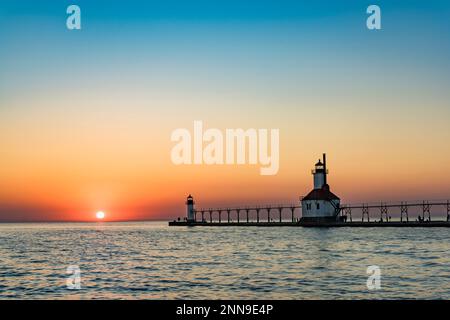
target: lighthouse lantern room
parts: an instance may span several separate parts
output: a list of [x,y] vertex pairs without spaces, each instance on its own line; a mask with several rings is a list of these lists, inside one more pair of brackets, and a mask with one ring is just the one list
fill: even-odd
[[323,160],[319,160],[316,164],[314,170],[312,170],[314,185],[314,189],[304,197],[301,199],[302,215],[301,221],[306,222],[316,222],[337,221],[338,219],[340,208],[340,199],[330,191],[330,188],[327,182],[327,176],[328,172],[326,164],[326,154],[323,154]]

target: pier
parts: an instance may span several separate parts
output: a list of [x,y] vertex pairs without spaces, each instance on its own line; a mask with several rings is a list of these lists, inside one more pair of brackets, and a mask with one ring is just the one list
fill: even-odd
[[[299,203],[244,206],[234,206],[218,208],[206,208],[196,209],[193,197],[189,195],[186,202],[187,213],[185,218],[169,222],[169,226],[292,226],[315,227],[450,227],[450,200],[434,200],[385,202],[354,204],[342,204],[340,198],[331,191],[327,178],[328,172],[326,154],[323,154],[323,158],[318,160],[312,171],[313,179],[313,188],[307,195],[299,198]],[[399,215],[400,221],[392,220],[391,214]],[[440,211],[433,214],[432,209]]]
[[[301,205],[287,204],[252,206],[241,206],[217,208],[203,208],[193,211],[194,216],[192,221],[181,220],[169,222],[169,226],[255,226],[262,227],[285,226],[316,227],[450,227],[450,200],[445,201],[381,202],[377,204],[344,204],[339,207],[339,217],[338,221],[316,222],[305,222],[301,220]],[[392,220],[390,214],[400,215],[399,220]],[[434,217],[432,209],[439,210]],[[442,219],[444,213],[446,218]],[[410,213],[414,212],[414,216]]]

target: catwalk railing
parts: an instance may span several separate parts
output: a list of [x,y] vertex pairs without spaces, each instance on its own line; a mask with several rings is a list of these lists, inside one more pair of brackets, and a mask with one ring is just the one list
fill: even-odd
[[357,210],[361,210],[361,221],[365,222],[365,218],[370,223],[371,214],[379,217],[379,221],[391,221],[390,213],[395,212],[394,209],[397,209],[396,213],[400,213],[400,221],[405,221],[409,222],[411,217],[410,214],[412,209],[416,208],[416,212],[418,221],[432,221],[432,208],[441,208],[440,214],[441,216],[445,215],[447,221],[450,221],[450,200],[440,200],[438,201],[414,201],[406,202],[408,201],[394,202],[381,202],[378,204],[368,204],[346,205],[342,205],[340,208],[340,215],[345,217],[352,221],[353,219],[353,212]]
[[[379,218],[378,222],[387,222],[391,221],[391,214],[395,213],[399,214],[400,222],[404,221],[409,222],[412,217],[412,209],[416,209],[414,213],[418,215],[416,220],[420,221],[432,221],[433,216],[432,209],[440,208],[439,216],[445,216],[446,221],[450,221],[450,200],[440,200],[438,201],[410,201],[370,203],[354,204],[344,204],[336,208],[337,214],[341,216],[344,221],[352,221],[359,218],[363,222],[365,221],[370,222],[374,217]],[[226,222],[261,222],[283,222],[283,213],[285,218],[288,212],[290,222],[298,222],[301,216],[301,205],[297,204],[273,204],[269,205],[241,206],[234,206],[218,208],[203,208],[195,210],[195,217],[196,221],[208,222],[218,221],[219,223]],[[360,214],[355,216],[355,212]]]

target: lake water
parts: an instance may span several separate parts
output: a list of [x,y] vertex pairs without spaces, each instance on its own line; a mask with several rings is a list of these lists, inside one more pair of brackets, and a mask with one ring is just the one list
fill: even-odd
[[[78,223],[0,224],[0,298],[51,299],[289,299],[450,299],[450,233],[448,228],[346,228],[314,229],[295,227],[168,227],[166,222],[135,222],[131,223]],[[367,266],[376,265],[381,269],[380,290],[367,289]],[[80,268],[81,289],[68,289],[66,281],[70,274],[66,274],[67,267],[72,265]]]

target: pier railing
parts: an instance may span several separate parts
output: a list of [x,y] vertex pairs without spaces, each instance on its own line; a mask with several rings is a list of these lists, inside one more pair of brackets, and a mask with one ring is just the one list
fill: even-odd
[[[368,221],[387,222],[391,221],[391,213],[399,214],[400,220],[408,222],[413,218],[412,214],[417,215],[417,221],[422,222],[432,221],[433,216],[432,212],[432,208],[441,208],[440,216],[445,216],[446,221],[450,221],[450,200],[424,200],[422,201],[411,201],[368,203],[352,204],[343,204],[337,209],[345,221],[354,222],[352,221],[359,218],[361,222]],[[268,205],[233,206],[216,208],[203,208],[194,210],[196,221],[209,222],[218,221],[219,223],[244,222],[263,222],[273,223],[286,221],[286,214],[289,214],[289,221],[294,222],[300,221],[301,213],[301,204],[272,204]],[[283,213],[285,218],[283,221]]]
[[416,201],[384,202],[368,204],[369,203],[355,204],[345,204],[340,206],[340,214],[346,217],[351,221],[353,220],[353,212],[359,210],[361,213],[361,221],[370,221],[371,214],[379,217],[379,221],[390,221],[392,217],[388,214],[394,212],[400,213],[400,222],[406,221],[409,222],[411,218],[411,209],[416,209],[415,214],[418,214],[417,219],[419,222],[428,221],[432,221],[432,208],[441,208],[441,215],[445,215],[447,221],[450,220],[450,200],[440,200],[434,201],[424,200],[422,201]]
[[250,222],[250,214],[253,213],[256,217],[256,222],[264,221],[267,222],[275,222],[274,217],[278,219],[279,222],[282,222],[282,214],[285,210],[290,212],[291,220],[293,223],[295,220],[295,210],[301,208],[301,206],[297,204],[279,204],[277,205],[274,204],[270,205],[241,206],[217,208],[204,208],[195,210],[196,221],[197,219],[197,214],[201,214],[201,221],[207,221],[206,218],[209,218],[209,222],[213,222],[213,216],[217,217],[219,222],[223,222],[222,215],[226,218],[225,221],[229,223],[233,221],[232,218],[235,217],[238,223],[243,221]]

